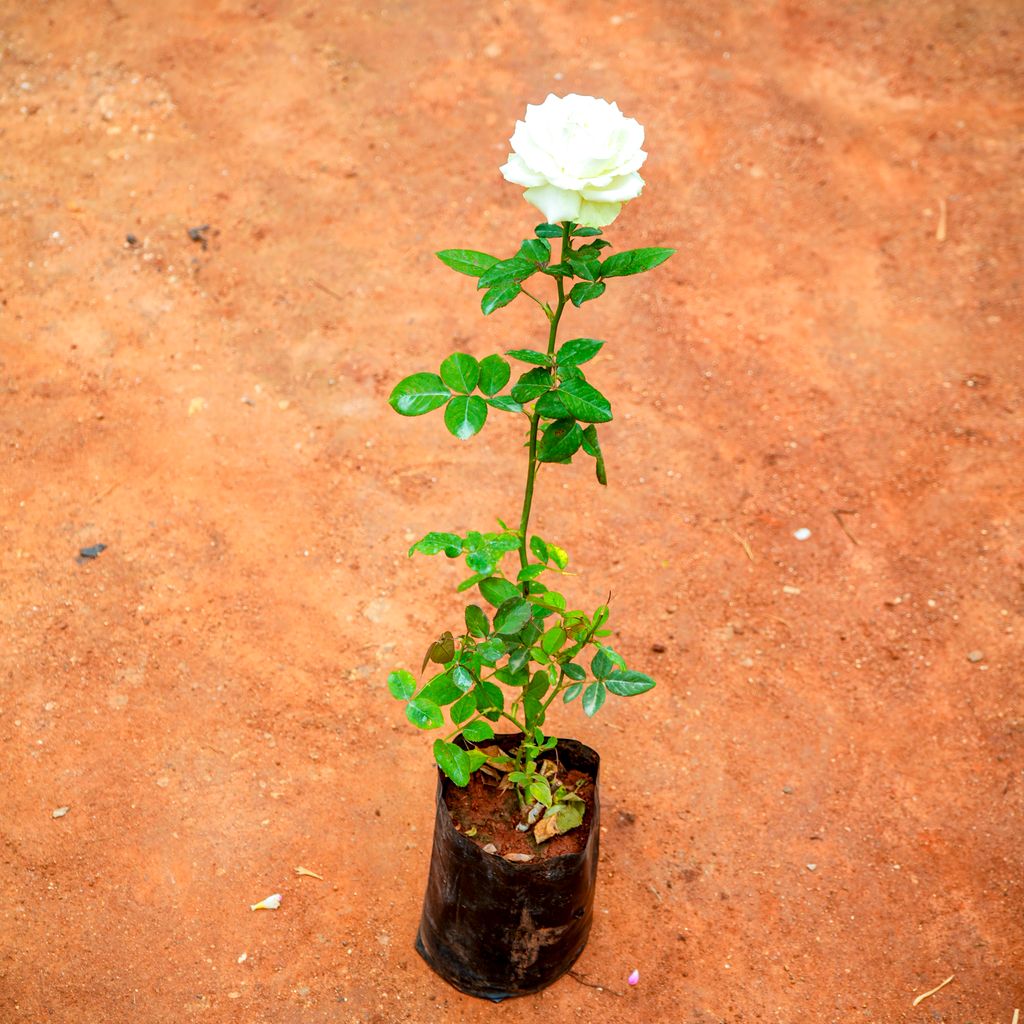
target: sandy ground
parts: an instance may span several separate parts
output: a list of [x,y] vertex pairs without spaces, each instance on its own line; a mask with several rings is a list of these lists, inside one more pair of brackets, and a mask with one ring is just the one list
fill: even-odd
[[[1020,230],[1021,6],[1010,2],[446,4],[126,0],[9,3],[0,8],[0,668],[0,880],[0,1019],[6,1022],[629,1021],[1006,1023],[1024,1002],[1024,743]],[[470,281],[447,272],[431,252],[456,245],[510,253],[539,219],[498,173],[515,118],[553,89],[611,97],[648,128],[647,189],[609,231],[616,246],[676,245],[670,264],[567,316],[567,332],[609,340],[592,375],[617,408],[604,437],[612,486],[598,489],[588,464],[543,473],[535,526],[572,553],[577,601],[593,604],[611,587],[618,648],[661,681],[647,697],[610,704],[593,722],[568,709],[557,728],[602,750],[605,830],[594,933],[573,977],[532,998],[492,1007],[457,994],[431,975],[411,948],[427,866],[434,780],[427,746],[383,689],[389,668],[417,664],[426,641],[459,621],[458,565],[404,557],[409,540],[431,529],[488,528],[497,514],[514,517],[523,472],[518,427],[496,416],[477,440],[460,445],[435,417],[402,421],[385,404],[394,381],[461,348],[480,356],[540,339],[545,325],[525,301],[483,320]],[[248,904],[278,891],[281,910],[253,915]],[[914,1009],[911,999],[952,974],[956,980]],[[80,546],[107,544],[95,562],[75,563]],[[188,237],[209,224],[207,249]]]

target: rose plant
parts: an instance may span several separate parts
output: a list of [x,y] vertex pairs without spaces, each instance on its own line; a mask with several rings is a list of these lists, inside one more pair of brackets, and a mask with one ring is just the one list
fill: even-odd
[[[548,753],[559,741],[547,731],[552,704],[579,701],[587,717],[597,714],[609,694],[630,698],[656,685],[648,674],[630,668],[609,642],[607,602],[591,611],[574,607],[555,583],[565,576],[570,557],[562,547],[529,531],[536,481],[542,466],[568,464],[581,453],[594,461],[598,482],[608,483],[597,427],[612,420],[611,402],[588,381],[583,367],[598,355],[605,342],[582,336],[558,343],[563,312],[603,295],[609,281],[651,270],[673,255],[673,248],[638,248],[610,255],[602,231],[642,189],[644,129],[612,103],[591,97],[550,95],[540,106],[528,106],[510,141],[513,152],[501,170],[507,180],[526,187],[525,198],[547,217],[508,259],[469,249],[447,249],[436,254],[447,267],[476,280],[485,316],[524,295],[538,305],[547,320],[546,347],[516,348],[481,358],[459,351],[446,357],[436,373],[420,371],[402,379],[390,394],[390,405],[402,416],[418,416],[443,408],[444,425],[457,439],[468,440],[482,429],[491,410],[522,418],[526,442],[526,477],[518,523],[487,531],[431,532],[411,546],[409,553],[464,558],[470,574],[456,589],[477,592],[481,599],[465,606],[464,628],[444,632],[426,651],[420,673],[433,663],[437,671],[423,685],[405,668],[389,673],[390,695],[405,703],[406,718],[421,730],[444,730],[432,747],[439,768],[456,786],[466,786],[473,772],[485,767],[515,789],[524,821],[538,843],[581,824],[584,800],[561,784]],[[490,742],[503,721],[523,735],[520,744],[508,754]],[[525,365],[511,385],[512,367],[505,356]],[[546,281],[554,296],[542,297],[536,286]]]

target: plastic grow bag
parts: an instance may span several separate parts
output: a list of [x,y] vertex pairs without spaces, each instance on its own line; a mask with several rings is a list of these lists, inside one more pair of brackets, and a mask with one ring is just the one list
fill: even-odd
[[[557,756],[566,767],[586,772],[594,779],[593,809],[589,816],[589,835],[583,851],[525,863],[512,862],[485,852],[454,827],[444,796],[451,783],[438,771],[434,838],[424,906],[415,948],[434,971],[450,984],[467,994],[496,1001],[540,991],[570,969],[584,949],[590,932],[599,853],[599,754],[575,740],[562,739],[557,743]],[[513,734],[496,736],[494,742],[506,750],[516,747],[522,736]]]

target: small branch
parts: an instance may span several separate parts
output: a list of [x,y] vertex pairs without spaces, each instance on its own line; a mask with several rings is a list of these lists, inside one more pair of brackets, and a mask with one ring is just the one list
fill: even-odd
[[951,975],[937,986],[934,988],[917,996],[913,1001],[912,1006],[916,1007],[920,1002],[936,993],[951,982],[955,977],[955,975]]
[[850,533],[841,517],[845,515],[857,515],[857,510],[835,509],[831,512],[842,530],[853,544],[859,546],[859,543],[854,536]]
[[748,542],[739,534],[726,523],[722,520],[722,525],[730,535],[740,543],[746,555],[751,562],[755,561],[751,548]]
[[309,283],[320,290],[339,301],[343,302],[347,301],[343,297],[318,281],[310,278]]
[[600,992],[604,992],[621,998],[622,994],[613,990],[601,985],[592,982],[586,979],[573,970],[567,972],[569,976],[584,986],[592,988]]

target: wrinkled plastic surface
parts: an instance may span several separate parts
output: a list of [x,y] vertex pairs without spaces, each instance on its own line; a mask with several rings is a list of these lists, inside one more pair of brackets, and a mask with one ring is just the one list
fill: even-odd
[[[509,862],[499,855],[488,854],[455,829],[443,795],[451,784],[439,771],[432,856],[422,917],[415,947],[431,968],[446,981],[467,994],[496,1001],[540,991],[570,969],[584,949],[590,932],[599,852],[599,754],[575,740],[560,740],[556,748],[561,764],[587,773],[594,779],[593,811],[589,813],[589,836],[583,851],[526,863]],[[518,745],[520,735],[501,735],[493,741],[506,750]]]

